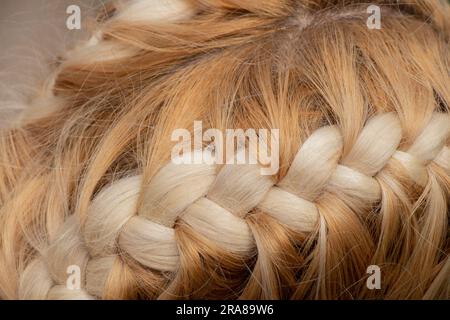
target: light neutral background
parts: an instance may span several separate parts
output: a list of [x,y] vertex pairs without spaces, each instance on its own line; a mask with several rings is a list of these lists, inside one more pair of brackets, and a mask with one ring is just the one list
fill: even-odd
[[[102,0],[0,0],[0,127],[6,125],[8,121],[18,113],[23,106],[24,101],[32,88],[48,74],[48,64],[67,48],[73,45],[77,40],[87,37],[87,22],[106,1]],[[78,5],[81,10],[81,20],[82,26],[81,30],[67,30],[66,21],[69,16],[66,12],[68,5]]]

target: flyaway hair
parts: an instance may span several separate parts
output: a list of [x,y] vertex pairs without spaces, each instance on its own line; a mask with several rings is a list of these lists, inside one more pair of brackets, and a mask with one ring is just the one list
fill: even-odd
[[[55,62],[54,70],[15,125],[0,131],[0,295],[2,299],[450,299],[450,240],[449,225],[450,173],[450,7],[445,0],[374,0],[370,3],[354,0],[136,0],[114,2],[99,13],[89,42],[78,45]],[[279,169],[275,175],[260,175],[260,164],[175,164],[171,160],[173,130],[190,129],[195,121],[202,121],[204,129],[279,129]],[[380,7],[381,29],[367,28],[368,5]],[[381,268],[381,287],[372,291],[367,285],[369,266]],[[80,268],[80,288],[69,288],[67,282],[72,266]],[[204,145],[191,151],[194,155],[202,152]]]

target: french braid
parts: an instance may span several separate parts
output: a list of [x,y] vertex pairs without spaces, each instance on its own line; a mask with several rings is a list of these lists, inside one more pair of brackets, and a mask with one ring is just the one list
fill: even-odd
[[[100,18],[102,25],[89,42],[71,51],[55,72],[50,91],[52,109],[37,117],[24,114],[22,126],[0,133],[0,237],[0,297],[14,299],[171,299],[182,298],[267,299],[450,298],[449,226],[448,221],[450,190],[450,58],[449,54],[450,8],[442,2],[413,1],[400,5],[395,1],[373,1],[383,9],[383,29],[368,30],[366,5],[360,1],[282,0],[252,1],[218,0],[174,1],[157,15],[151,14],[155,1],[120,2]],[[171,132],[178,128],[188,128],[199,118],[210,128],[276,128],[280,130],[280,171],[272,176],[261,175],[259,164],[176,164],[170,161]],[[369,290],[366,286],[367,266],[378,265],[383,273],[381,290]],[[81,269],[81,289],[67,287],[68,267],[75,265]]]

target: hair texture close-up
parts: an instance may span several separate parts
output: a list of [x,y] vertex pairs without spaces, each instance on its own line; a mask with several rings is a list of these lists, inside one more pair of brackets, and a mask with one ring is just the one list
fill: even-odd
[[[450,299],[450,4],[444,0],[247,0],[120,0],[103,5],[89,25],[91,37],[76,44],[53,61],[44,84],[35,89],[20,117],[0,129],[0,299]],[[279,169],[274,175],[261,175],[262,164],[209,161],[177,164],[173,159],[173,131],[185,128],[195,137],[194,122],[202,121],[202,130],[257,129],[278,130],[279,144],[268,148],[277,158]],[[369,266],[380,267],[381,286],[372,291],[367,284]],[[369,5],[380,7],[382,28],[368,28]],[[81,273],[80,288],[67,287],[68,271],[77,266]],[[192,154],[183,153],[182,157],[201,155],[208,143],[193,143]]]

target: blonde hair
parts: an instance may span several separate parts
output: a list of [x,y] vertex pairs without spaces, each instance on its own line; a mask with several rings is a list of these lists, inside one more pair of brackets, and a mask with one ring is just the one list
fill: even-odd
[[[450,7],[443,1],[371,1],[381,7],[382,25],[380,31],[367,28],[367,4],[361,1],[323,0],[173,0],[164,2],[138,1],[109,7],[91,41],[67,53],[17,126],[0,132],[0,297],[10,299],[210,299],[450,299],[450,249],[448,215],[450,188],[450,54]],[[279,157],[280,171],[274,176],[261,176],[258,165],[175,164],[170,161],[172,131],[179,128],[191,128],[194,120],[202,120],[205,128],[278,128],[280,133]],[[373,264],[381,267],[381,289],[370,291],[366,285],[367,268]],[[81,269],[81,288],[67,288],[68,267],[75,265]]]

